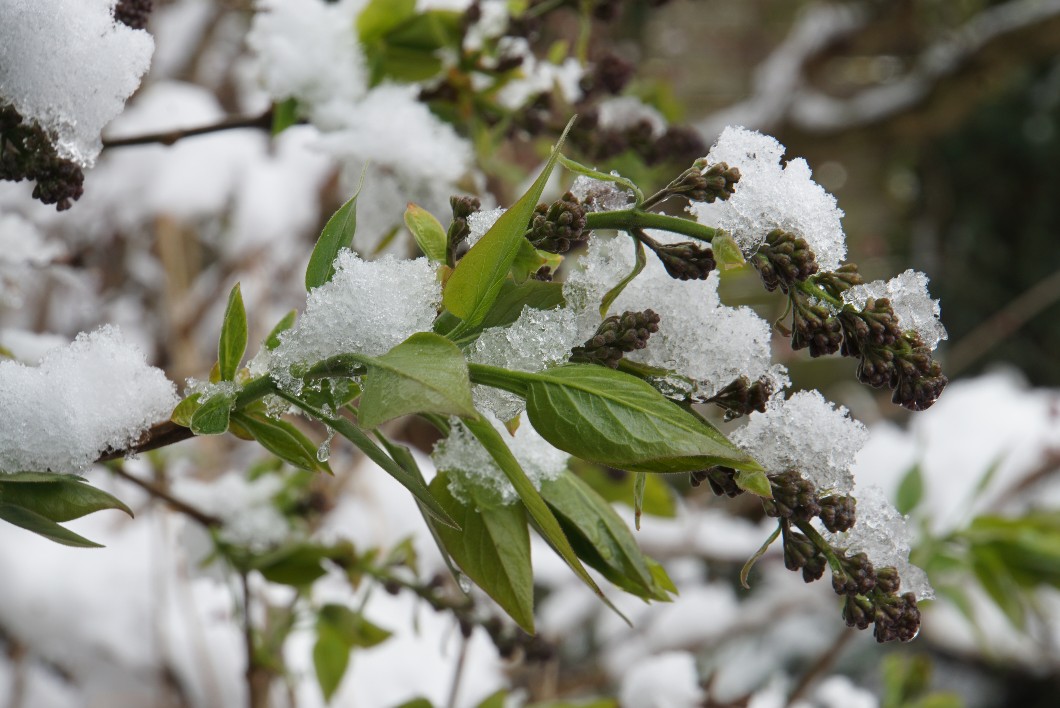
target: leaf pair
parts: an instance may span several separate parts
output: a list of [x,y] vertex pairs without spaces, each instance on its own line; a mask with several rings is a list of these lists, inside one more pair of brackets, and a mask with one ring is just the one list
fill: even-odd
[[98,544],[71,531],[59,524],[105,509],[118,509],[132,516],[132,511],[122,502],[110,494],[88,484],[81,477],[48,473],[25,472],[0,475],[0,519],[35,533],[57,543],[77,547],[102,547]]

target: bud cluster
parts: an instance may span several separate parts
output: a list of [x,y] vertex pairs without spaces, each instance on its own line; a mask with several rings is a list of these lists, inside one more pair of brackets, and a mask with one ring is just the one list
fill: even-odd
[[33,180],[37,183],[31,196],[45,204],[55,204],[59,212],[67,209],[83,194],[84,173],[74,162],[60,157],[45,131],[35,124],[24,123],[21,115],[11,105],[0,109],[0,180],[14,181]]
[[741,376],[726,386],[705,402],[714,403],[725,411],[724,418],[726,422],[749,414],[755,411],[765,412],[767,404],[774,391],[774,381],[764,377],[752,383],[746,376]]
[[706,480],[715,496],[725,496],[732,498],[743,494],[743,490],[738,487],[735,480],[736,470],[728,467],[717,466],[690,473],[690,483],[694,488],[699,486]]
[[525,237],[538,249],[553,253],[562,254],[587,241],[590,234],[585,231],[586,221],[586,208],[568,191],[558,200],[549,205],[539,204],[535,210]]
[[804,281],[819,270],[815,255],[805,239],[780,229],[774,229],[768,235],[755,254],[749,258],[750,263],[758,270],[767,290],[772,292],[779,287],[785,294],[798,282]]
[[590,71],[581,79],[580,84],[583,94],[587,96],[601,92],[616,95],[620,93],[628,84],[635,74],[635,66],[631,63],[613,53],[607,53],[597,60]]
[[582,111],[568,138],[571,145],[591,162],[603,162],[629,151],[634,153],[648,165],[681,162],[687,163],[704,154],[707,148],[699,134],[689,127],[669,126],[662,135],[656,137],[654,128],[648,120],[641,120],[622,128],[608,128],[600,125],[598,109],[586,107]]
[[470,228],[468,224],[468,217],[472,214],[477,212],[482,207],[479,199],[475,197],[454,195],[449,198],[453,217],[447,232],[447,250],[451,266],[453,262],[453,257],[462,243],[466,240],[470,233]]
[[145,29],[151,12],[153,3],[152,0],[119,0],[114,7],[113,13],[115,20],[128,26],[134,29]]
[[621,315],[610,316],[603,321],[593,336],[582,345],[574,347],[569,361],[603,365],[615,369],[625,353],[645,348],[650,335],[658,331],[659,315],[649,309],[642,312],[625,312]]

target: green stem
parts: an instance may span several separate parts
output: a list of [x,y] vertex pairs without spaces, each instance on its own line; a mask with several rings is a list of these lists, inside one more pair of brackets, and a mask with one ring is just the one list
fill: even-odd
[[809,280],[797,282],[796,286],[803,292],[811,296],[828,303],[840,309],[846,304],[842,299],[834,297]]
[[839,558],[832,547],[808,521],[793,521],[794,525],[813,543],[816,548],[822,552],[825,556],[833,573],[844,574],[841,562]]
[[522,397],[526,397],[528,384],[536,381],[538,376],[526,372],[516,371],[480,364],[468,362],[468,367],[470,378],[473,383],[479,384],[501,389]]
[[722,230],[706,226],[684,218],[648,212],[637,209],[622,210],[586,213],[586,228],[591,230],[606,229],[629,231],[639,228],[658,229],[680,234],[702,241],[710,243]]

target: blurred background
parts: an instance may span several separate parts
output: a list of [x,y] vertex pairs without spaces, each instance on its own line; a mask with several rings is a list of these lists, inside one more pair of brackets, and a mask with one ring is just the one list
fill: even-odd
[[[852,0],[837,3],[784,0],[529,2],[533,22],[520,30],[537,58],[578,54],[593,67],[613,55],[633,68],[620,94],[637,99],[684,140],[659,159],[573,139],[577,158],[658,188],[706,150],[727,124],[774,134],[844,209],[849,255],[868,279],[889,278],[911,267],[927,273],[949,335],[937,354],[952,385],[933,409],[912,416],[856,381],[851,359],[811,359],[777,336],[774,357],[789,367],[795,388],[818,388],[872,428],[856,474],[883,487],[918,533],[913,559],[927,570],[940,598],[924,605],[924,630],[915,643],[883,647],[843,625],[828,583],[804,586],[774,550],[759,561],[748,592],[739,587],[739,571],[771,529],[749,505],[716,498],[681,479],[652,480],[652,505],[638,539],[666,567],[682,592],[669,606],[616,598],[635,628],[608,614],[537,545],[542,648],[502,657],[496,634],[478,625],[465,642],[455,622],[409,593],[389,594],[325,576],[309,593],[252,578],[255,611],[223,563],[208,563],[218,540],[127,480],[130,475],[222,516],[252,510],[284,536],[339,538],[392,555],[412,544],[420,578],[442,568],[406,494],[336,441],[333,479],[297,477],[252,446],[214,439],[185,444],[88,475],[135,508],[137,520],[94,517],[70,526],[109,546],[104,552],[63,549],[7,526],[0,534],[0,706],[221,706],[246,704],[246,615],[259,628],[258,667],[273,682],[268,705],[323,705],[313,674],[313,610],[328,602],[350,604],[394,635],[377,646],[357,647],[332,705],[396,706],[424,695],[431,705],[509,705],[504,700],[557,705],[688,706],[1055,706],[1060,699],[1060,173],[1060,1]],[[268,31],[254,26],[256,11],[293,4],[232,0],[155,0],[146,26],[157,42],[151,69],[124,112],[107,129],[100,162],[85,174],[85,196],[61,213],[30,199],[31,185],[0,182],[0,213],[29,221],[39,242],[32,258],[0,254],[0,346],[24,362],[105,322],[117,323],[177,385],[210,372],[227,291],[239,279],[250,316],[251,342],[260,341],[289,309],[302,307],[304,263],[324,222],[352,193],[369,160],[355,246],[364,255],[416,252],[400,221],[408,199],[424,204],[447,225],[450,193],[476,193],[487,206],[509,203],[555,136],[548,121],[573,113],[560,70],[511,115],[487,120],[447,94],[437,75],[403,82],[471,147],[453,151],[467,167],[444,176],[445,155],[400,153],[401,143],[448,145],[449,133],[394,135],[367,148],[330,128],[305,100],[274,137],[285,98],[268,85]],[[784,307],[749,271],[723,281],[723,298],[776,320]],[[629,517],[629,478],[603,475],[594,483]],[[397,433],[427,454],[434,439],[413,425]],[[468,1],[418,3],[417,7],[467,12]],[[264,470],[282,479],[283,493],[256,487]],[[186,138],[180,130],[227,123],[226,129]],[[416,128],[390,113],[395,131]]]

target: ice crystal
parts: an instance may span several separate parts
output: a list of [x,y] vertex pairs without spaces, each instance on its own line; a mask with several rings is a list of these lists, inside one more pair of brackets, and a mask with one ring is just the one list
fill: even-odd
[[924,273],[910,269],[887,281],[878,280],[853,287],[844,293],[844,300],[860,308],[864,307],[868,299],[888,298],[899,320],[900,326],[905,330],[914,330],[931,350],[935,349],[939,341],[947,339],[948,335],[940,320],[940,305],[938,299],[932,299],[928,290],[928,278]]

